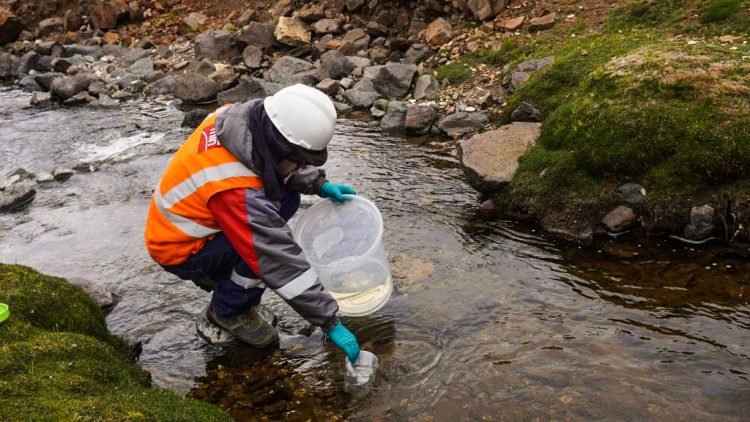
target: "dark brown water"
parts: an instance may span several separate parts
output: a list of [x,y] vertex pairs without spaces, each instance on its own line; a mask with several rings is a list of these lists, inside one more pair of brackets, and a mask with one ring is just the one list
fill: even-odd
[[238,419],[335,420],[573,420],[745,420],[750,412],[750,265],[746,249],[728,249],[717,244],[697,247],[666,241],[639,244],[636,239],[620,239],[585,249],[549,240],[532,229],[509,221],[484,222],[474,215],[479,196],[463,182],[453,143],[441,140],[411,141],[383,136],[362,123],[342,121],[332,147],[329,178],[350,183],[379,206],[386,222],[385,242],[394,271],[395,293],[384,309],[369,317],[344,319],[365,348],[381,358],[373,390],[345,394],[343,356],[270,292],[264,298],[280,317],[281,349],[263,354],[241,346],[222,348],[205,345],[195,334],[192,320],[209,299],[205,293],[162,272],[146,255],[141,239],[149,195],[169,157],[188,133],[177,129],[182,114],[158,104],[142,110],[137,103],[122,111],[96,112],[84,109],[41,112],[22,108],[28,101],[26,94],[0,91],[0,169],[4,174],[22,166],[35,173],[92,162],[98,171],[78,174],[66,182],[42,185],[33,206],[21,213],[0,216],[0,261],[27,264],[49,273],[88,278],[114,290],[123,299],[107,319],[111,330],[131,341],[144,343],[139,364],[152,372],[155,385],[219,404]]

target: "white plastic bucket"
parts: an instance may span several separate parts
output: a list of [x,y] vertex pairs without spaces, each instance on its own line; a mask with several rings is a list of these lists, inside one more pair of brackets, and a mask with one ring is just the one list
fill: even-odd
[[338,302],[340,315],[348,316],[361,316],[370,314],[381,308],[388,300],[392,292],[393,286],[391,274],[382,239],[383,231],[383,221],[380,212],[372,202],[359,196],[352,196],[352,200],[344,204],[336,204],[329,200],[319,201],[301,214],[294,228],[294,237],[303,250],[308,261],[317,272],[321,282],[326,289]]

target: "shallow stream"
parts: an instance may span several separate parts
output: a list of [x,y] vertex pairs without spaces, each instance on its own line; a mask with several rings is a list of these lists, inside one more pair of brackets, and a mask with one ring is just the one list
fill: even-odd
[[86,278],[107,287],[122,299],[108,316],[109,329],[134,344],[143,344],[138,364],[152,373],[153,384],[221,405],[237,419],[252,419],[261,415],[292,420],[350,418],[354,420],[624,420],[746,420],[750,407],[750,266],[747,251],[712,245],[699,247],[664,241],[642,244],[624,238],[584,248],[549,240],[532,228],[506,220],[487,222],[475,216],[479,196],[463,180],[453,142],[437,139],[415,141],[384,136],[363,122],[340,120],[327,167],[330,180],[347,182],[378,205],[385,219],[385,241],[394,273],[395,292],[386,307],[369,317],[344,319],[363,345],[381,358],[376,384],[370,392],[344,393],[344,357],[269,291],[264,298],[280,318],[281,348],[265,354],[240,346],[220,348],[207,345],[194,333],[194,318],[209,299],[208,294],[162,271],[145,253],[142,234],[150,193],[170,157],[190,132],[179,128],[183,113],[165,104],[130,104],[122,110],[61,109],[42,111],[28,107],[29,94],[0,88],[0,175],[22,168],[36,174],[62,168],[79,169],[69,181],[41,184],[33,204],[22,212],[0,215],[0,262],[24,264],[57,276]]

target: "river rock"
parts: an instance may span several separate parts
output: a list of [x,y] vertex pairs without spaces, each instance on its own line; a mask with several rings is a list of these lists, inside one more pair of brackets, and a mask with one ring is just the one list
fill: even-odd
[[129,17],[129,11],[128,4],[123,0],[98,0],[95,4],[89,18],[90,22],[98,29],[105,30],[116,28],[118,22]]
[[34,93],[30,101],[30,105],[37,107],[49,107],[52,103],[52,94],[47,92],[34,92]]
[[441,17],[431,22],[424,31],[424,40],[430,45],[434,47],[440,47],[448,42],[452,39],[452,27],[448,21]]
[[528,122],[542,122],[542,116],[541,112],[528,102],[522,102],[511,114],[511,121]]
[[380,68],[373,80],[377,90],[386,97],[391,98],[401,97],[405,95],[410,91],[413,79],[417,72],[417,66],[408,64],[396,63],[388,63]]
[[150,57],[145,57],[138,60],[127,68],[129,72],[138,75],[144,75],[150,72],[154,71],[154,60]]
[[140,80],[140,76],[130,73],[126,73],[121,76],[117,77],[116,82],[119,89],[123,90],[130,89],[131,85],[139,81]]
[[176,86],[176,77],[169,75],[152,84],[149,88],[149,93],[153,95],[169,95],[174,93]]
[[19,59],[11,54],[0,51],[0,78],[7,78],[15,76],[17,73],[19,63]]
[[405,101],[389,101],[386,115],[381,119],[380,124],[381,130],[386,133],[397,133],[403,131],[405,127],[405,121],[407,110],[407,106],[409,103]]
[[55,78],[65,76],[60,73],[41,73],[33,76],[37,84],[45,91],[50,91],[52,82]]
[[368,79],[362,79],[353,86],[352,89],[346,91],[344,95],[353,106],[357,108],[370,108],[375,101],[382,95],[376,90],[372,80]]
[[194,13],[191,13],[181,21],[179,28],[179,32],[184,35],[185,34],[198,32],[204,29],[208,23],[208,19],[204,14],[192,12]]
[[106,310],[112,308],[115,304],[115,299],[111,292],[90,280],[78,277],[67,277],[68,282],[80,288],[88,294],[97,304],[101,308]]
[[540,59],[530,60],[523,62],[516,66],[512,72],[511,72],[509,89],[511,92],[523,83],[527,81],[533,73],[546,67],[554,62],[555,58],[554,55]]
[[21,79],[18,83],[18,87],[25,91],[30,92],[43,91],[42,87],[35,80],[34,76],[29,75]]
[[146,49],[136,48],[129,51],[125,54],[119,58],[118,62],[123,68],[127,68],[139,60],[140,60],[150,55]]
[[406,112],[404,126],[407,134],[414,135],[424,135],[429,134],[433,124],[437,118],[437,109],[429,104],[409,104],[406,108]]
[[363,5],[367,3],[365,0],[346,0],[346,7],[349,12],[355,12],[360,9]]
[[52,17],[43,20],[39,22],[36,33],[36,37],[42,38],[54,33],[62,32],[64,28],[64,22],[62,18],[58,17]]
[[210,113],[206,110],[198,108],[192,110],[185,114],[184,118],[180,126],[189,128],[194,129],[198,127]]
[[414,99],[419,100],[427,98],[430,98],[438,94],[439,89],[439,84],[437,80],[434,76],[430,74],[426,74],[419,77],[415,85],[413,96]]
[[321,3],[307,3],[299,9],[297,14],[299,18],[306,22],[314,22],[319,20],[325,17],[325,4]]
[[337,19],[322,19],[312,25],[313,31],[318,34],[335,34],[341,32],[342,28],[342,23]]
[[353,108],[347,104],[340,102],[335,101],[333,102],[339,117],[348,115],[352,113],[353,112]]
[[237,40],[246,46],[251,45],[258,47],[264,50],[277,45],[278,43],[274,34],[275,30],[275,25],[257,22],[251,22],[241,30],[237,36]]
[[218,83],[221,91],[227,90],[228,89],[236,84],[240,76],[229,67],[222,66],[213,73],[207,76],[212,79]]
[[43,41],[37,40],[34,49],[37,53],[44,56],[44,55],[48,56],[52,55],[52,51],[55,46],[60,45],[55,41]]
[[34,51],[30,51],[22,56],[17,70],[18,74],[29,74],[32,70],[36,70],[39,60],[41,56]]
[[631,204],[642,204],[646,202],[646,189],[641,186],[641,185],[633,183],[627,183],[617,188],[617,194],[627,202]]
[[21,33],[25,28],[25,26],[19,18],[9,10],[2,7],[0,7],[0,45],[2,45],[16,41]]
[[33,200],[36,193],[33,182],[26,180],[21,180],[4,187],[0,189],[0,212],[9,212],[21,210],[29,205]]
[[275,38],[281,43],[292,46],[301,46],[310,44],[311,40],[311,33],[308,27],[300,18],[281,17],[274,31]]
[[272,82],[284,84],[291,80],[293,75],[312,70],[316,67],[307,61],[290,56],[284,56],[274,62],[271,68],[266,72],[265,77],[268,80]]
[[53,71],[59,73],[67,73],[68,69],[74,65],[72,58],[65,58],[57,57],[52,59],[51,66]]
[[553,27],[555,23],[557,16],[555,12],[552,12],[540,17],[532,19],[529,24],[529,31],[541,31],[549,29]]
[[63,101],[68,99],[83,91],[87,91],[88,87],[94,79],[93,75],[83,74],[71,76],[58,77],[52,80],[50,90],[53,96]]
[[108,96],[108,95],[101,93],[96,100],[90,103],[91,107],[110,108],[119,106],[119,101]]
[[66,99],[63,102],[64,105],[72,105],[86,103],[90,103],[96,100],[95,98],[88,93],[88,91],[81,91],[73,96]]
[[388,99],[379,99],[374,102],[372,107],[370,108],[370,112],[373,117],[377,118],[381,118],[385,116],[387,110],[388,104]]
[[635,212],[632,208],[625,206],[619,206],[604,217],[602,223],[609,232],[614,233],[619,233],[628,230],[636,225],[637,221],[637,216]]
[[128,48],[117,45],[111,44],[106,45],[102,46],[102,50],[103,54],[107,56],[111,56],[115,58],[120,58],[127,54],[130,50]]
[[353,55],[368,48],[371,37],[363,28],[356,28],[347,32],[344,37],[338,50],[347,55]]
[[241,81],[238,85],[228,90],[220,92],[217,96],[217,103],[221,104],[232,103],[239,103],[248,101],[252,99],[261,98],[266,98],[267,93],[261,84],[256,80],[250,79]]
[[174,95],[188,104],[195,104],[213,102],[220,90],[219,84],[210,78],[197,74],[178,75],[175,79]]
[[216,71],[216,68],[212,60],[208,59],[202,59],[199,63],[196,69],[196,73],[207,76]]
[[330,96],[333,96],[337,94],[341,88],[341,84],[336,80],[329,78],[324,79],[316,85],[316,88]]
[[344,54],[336,50],[325,52],[321,57],[319,72],[321,79],[329,78],[334,79],[340,79],[349,75],[356,67]]
[[466,112],[458,112],[445,117],[440,121],[438,126],[450,137],[457,139],[464,135],[478,130],[488,123],[489,121],[488,117],[483,113],[479,112],[470,113]]
[[504,189],[514,176],[518,168],[518,160],[530,148],[535,144],[540,132],[541,124],[537,123],[516,122],[491,131],[476,135],[469,139],[458,142],[462,168],[470,185],[480,192],[491,193]]
[[156,70],[149,72],[141,76],[141,79],[145,82],[151,84],[165,77],[166,75],[163,71],[159,70]]
[[223,30],[216,30],[212,29],[199,34],[194,41],[194,51],[196,59],[210,59],[215,60],[219,59],[228,61],[240,55],[239,50],[236,48],[233,37],[231,32]]
[[690,223],[684,227],[683,236],[688,239],[697,241],[704,240],[710,236],[715,231],[715,225],[713,222],[715,212],[714,208],[707,204],[699,207],[692,207],[690,215]]
[[260,68],[263,62],[263,51],[260,47],[252,45],[248,45],[243,51],[242,56],[243,62],[247,67],[251,69],[255,69]]

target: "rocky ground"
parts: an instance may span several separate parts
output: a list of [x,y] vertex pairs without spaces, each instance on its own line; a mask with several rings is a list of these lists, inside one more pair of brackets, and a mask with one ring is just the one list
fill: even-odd
[[[659,217],[660,202],[644,208],[647,177],[629,174],[607,180],[608,193],[595,192],[578,203],[555,186],[538,188],[538,181],[524,183],[534,160],[518,159],[546,148],[535,144],[541,133],[543,145],[547,119],[570,95],[570,90],[585,78],[572,63],[619,55],[619,44],[589,52],[577,39],[608,38],[624,32],[612,25],[612,14],[634,13],[636,23],[626,27],[629,32],[639,23],[661,18],[663,6],[618,0],[478,1],[399,1],[329,0],[310,2],[167,0],[111,0],[30,2],[6,0],[0,10],[0,76],[35,94],[30,104],[39,107],[63,106],[118,107],[123,101],[170,100],[188,105],[235,102],[264,97],[296,82],[314,86],[331,96],[340,114],[367,116],[385,132],[410,136],[436,135],[458,140],[466,175],[473,187],[492,198],[480,207],[490,216],[498,209],[538,221],[552,231],[588,240],[597,232],[621,233],[639,225],[648,227],[644,214]],[[683,217],[665,230],[693,240],[702,240],[717,235],[716,200],[681,208]],[[671,23],[700,21],[702,10],[688,9]],[[198,108],[186,116],[185,125],[196,125],[206,113]],[[23,204],[23,195],[10,195],[0,207],[13,208]],[[723,35],[721,46],[743,41],[736,31]],[[557,174],[553,165],[533,169],[540,180],[546,173]],[[738,0],[713,0],[709,3],[743,3]],[[734,225],[732,231],[741,234],[741,225]],[[726,224],[721,235],[731,237]]]

